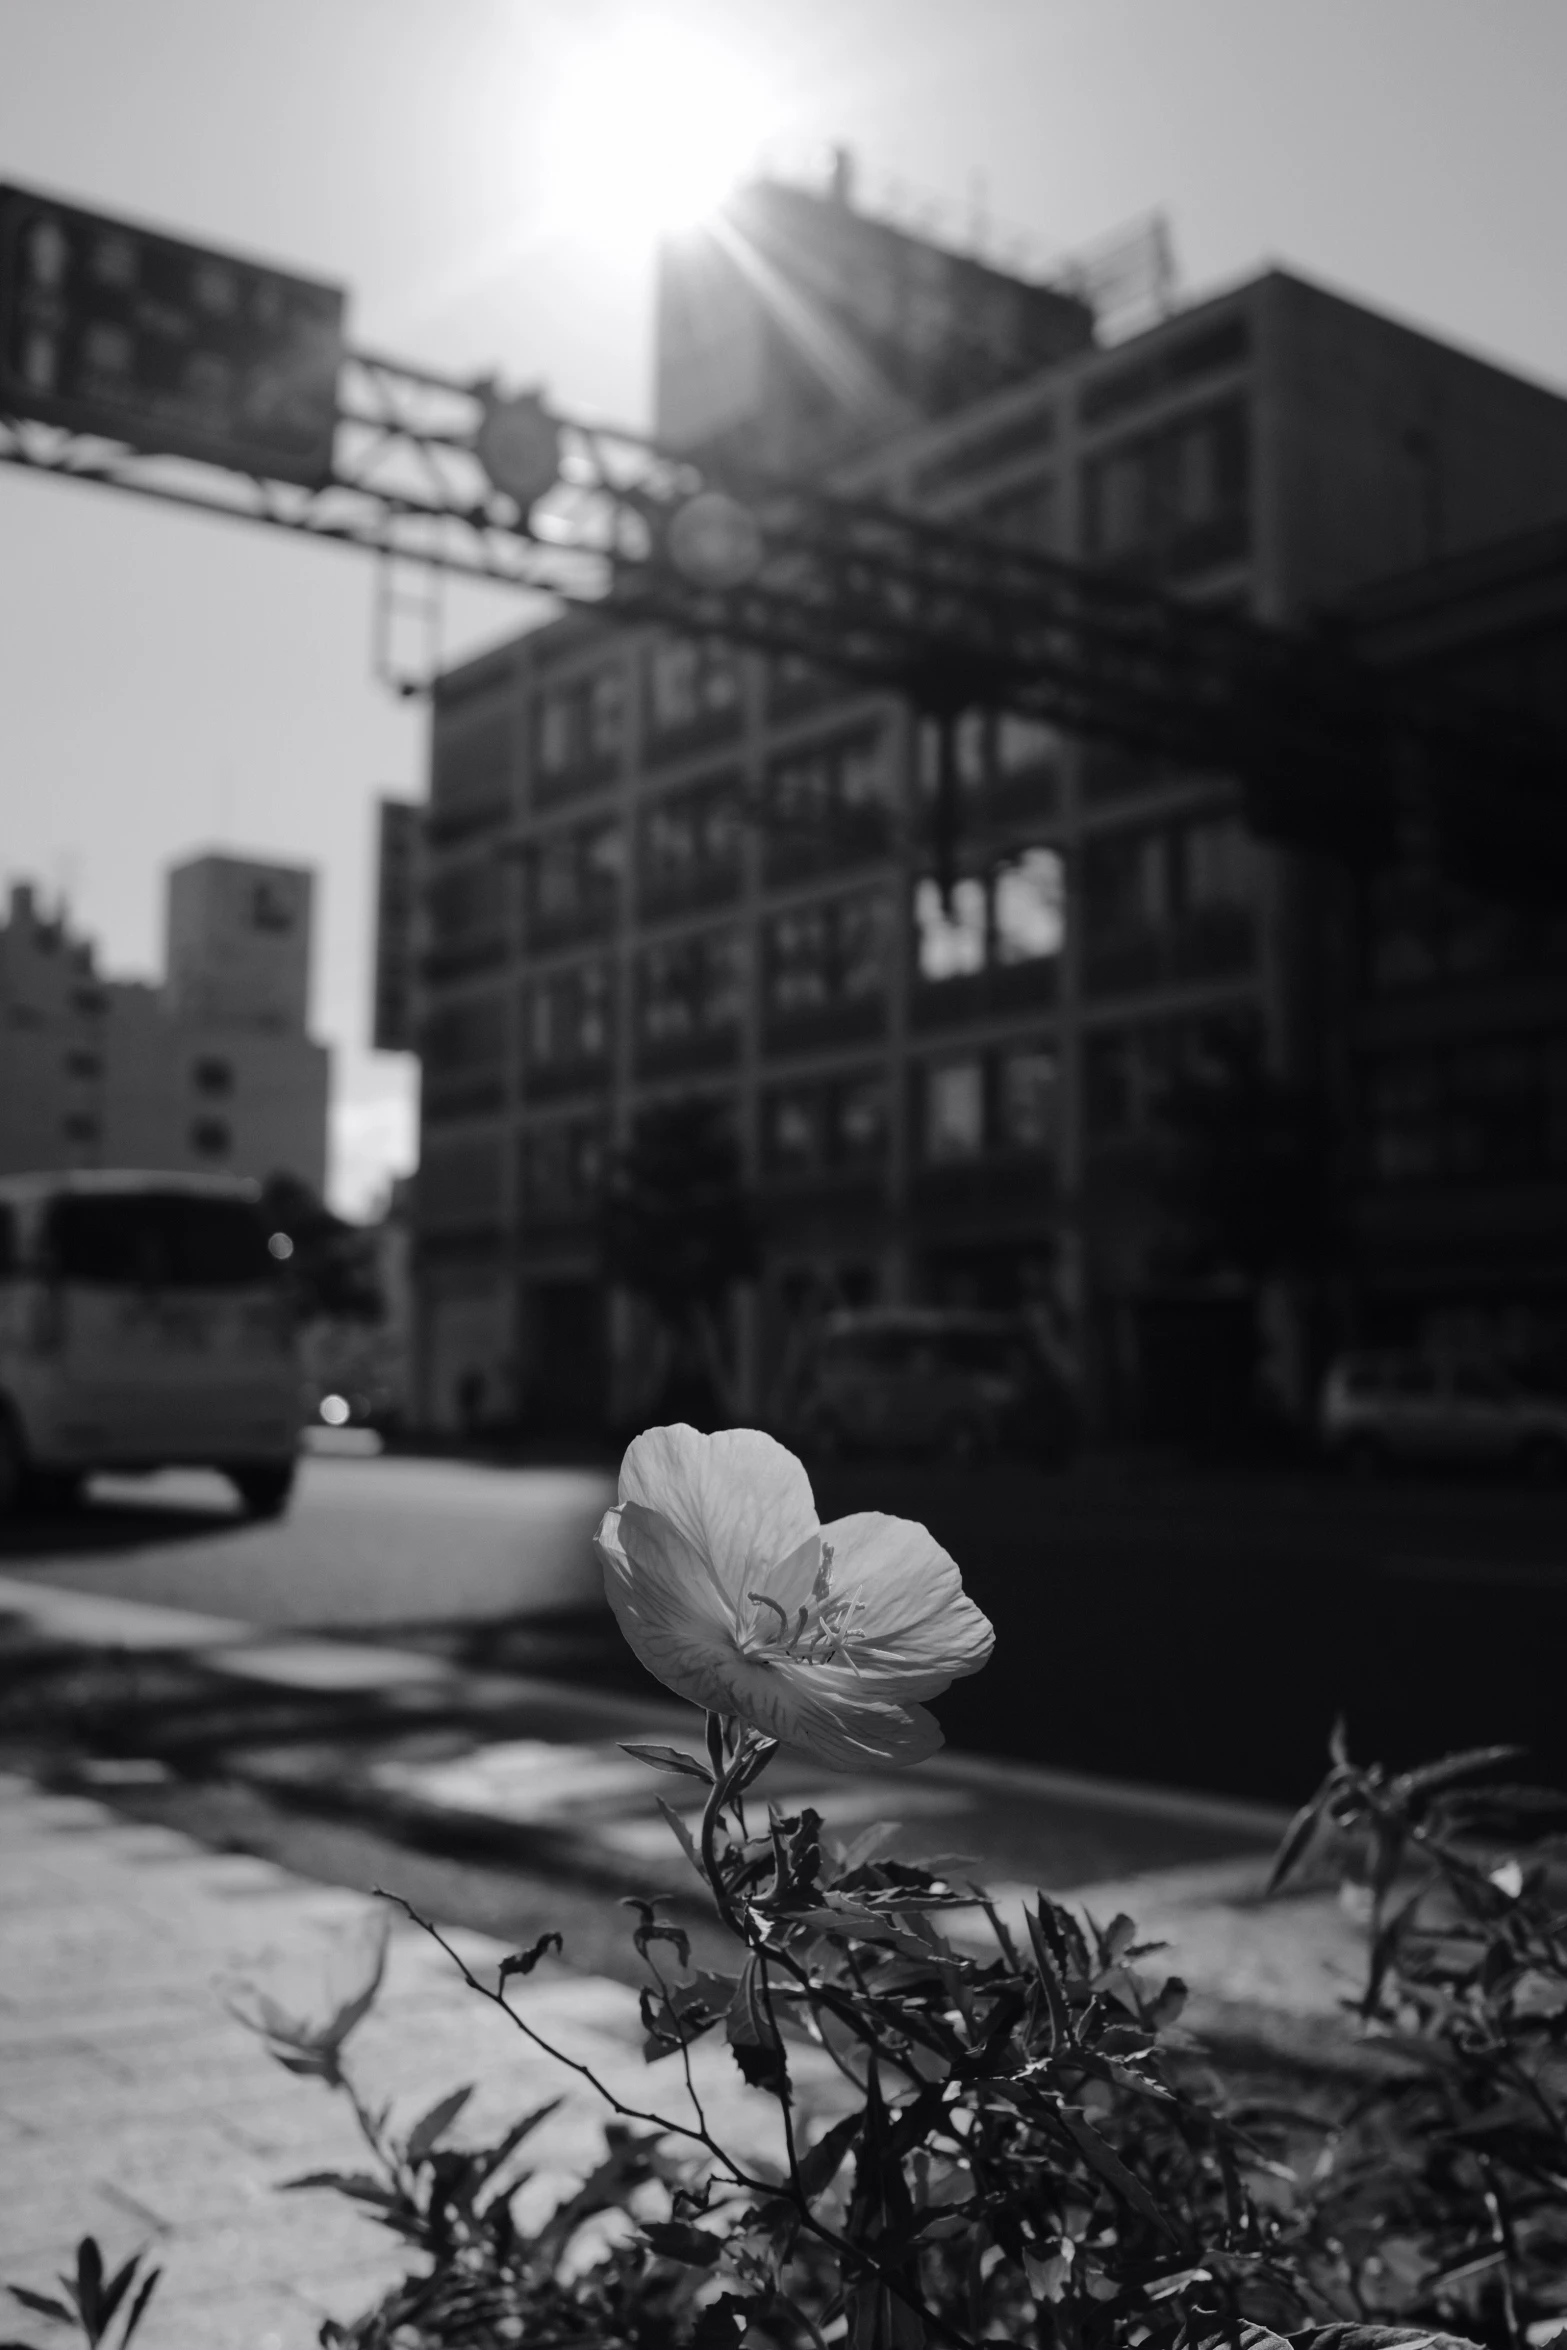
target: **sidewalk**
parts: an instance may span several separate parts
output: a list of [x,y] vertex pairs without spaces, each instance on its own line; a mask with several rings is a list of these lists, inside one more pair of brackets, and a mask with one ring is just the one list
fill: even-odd
[[[171,1828],[132,1823],[90,1797],[47,1793],[13,1775],[0,1778],[0,2260],[0,2278],[41,2285],[87,2231],[114,2257],[153,2240],[167,2270],[141,2338],[148,2350],[310,2350],[321,2317],[361,2311],[398,2269],[392,2241],[335,2196],[276,2193],[284,2178],[358,2158],[346,2107],[317,2084],[290,2079],[226,2010],[225,1994],[247,1978],[308,2014],[376,1904],[247,1856],[212,1852]],[[835,1780],[802,1764],[776,1765],[779,1796],[815,1798],[839,1826],[904,1817],[914,1846],[971,1847],[1029,1862],[1027,1825],[1044,1820],[1036,1857],[1105,1849],[1106,1822],[1122,1851],[1196,1850],[1209,1856],[1077,1883],[1061,1865],[985,1869],[1005,1911],[1016,1912],[1038,1881],[1106,1919],[1125,1909],[1194,1990],[1189,2020],[1213,2042],[1297,2058],[1344,2046],[1336,2005],[1355,1974],[1359,1938],[1334,1901],[1319,1895],[1261,1906],[1273,1814],[944,1755],[906,1777]],[[649,1774],[618,1751],[617,1737],[692,1736],[694,1718],[680,1708],[540,1685],[507,1685],[506,1718],[526,1721],[528,1734],[475,1742],[443,1759],[370,1749],[359,1758],[364,1794],[458,1828],[532,1839],[532,1876],[545,1852],[604,1887],[692,1882],[653,1810]],[[598,2142],[599,2108],[457,1982],[445,1957],[413,1927],[399,1925],[379,2011],[353,2045],[360,2077],[407,2120],[461,2082],[482,2083],[464,2124],[482,2130],[566,2088],[567,2104],[538,2140],[541,2170],[580,2173]],[[0,1610],[25,1616],[38,1639],[190,1659],[201,1674],[277,1689],[377,1690],[397,1708],[449,1690],[444,1663],[360,1643],[302,1638],[0,1578]],[[548,1963],[525,1990],[529,2018],[608,2077],[631,2102],[678,2114],[678,2076],[643,2065],[634,1994],[622,1983]],[[725,2047],[701,2049],[698,2082],[722,2133],[750,2145],[772,2112],[742,2087]],[[471,1965],[495,1965],[505,1946],[465,1931],[452,1935]],[[336,1768],[318,1752],[278,1748],[273,1768]]]
[[[127,1823],[96,1803],[0,1778],[0,1848],[8,1894],[0,1938],[0,2278],[43,2287],[87,2231],[116,2259],[151,2241],[165,2272],[142,2336],[148,2350],[310,2350],[321,2318],[358,2313],[400,2272],[393,2240],[328,2193],[279,2194],[280,2182],[305,2170],[360,2162],[346,2107],[317,2084],[289,2078],[226,2009],[226,1996],[251,1981],[305,2012],[318,2012],[375,1906],[359,1896],[305,1884],[261,1860],[211,1853],[170,1831]],[[480,2134],[564,2088],[567,2103],[535,2141],[542,2187],[586,2169],[598,2144],[600,2111],[589,2092],[551,2066],[460,1984],[443,1954],[412,1926],[397,1924],[383,1998],[351,2048],[357,2077],[408,2120],[463,2081],[481,2084],[463,2123]],[[1269,2026],[1327,2026],[1356,1945],[1337,1905],[1318,1897],[1260,1911],[1234,1865],[1227,1871],[1171,1872],[1089,1892],[1101,1918],[1122,1907],[1171,1941],[1169,1964],[1191,1981],[1198,2030],[1267,2039]],[[686,2109],[675,2068],[644,2066],[634,1994],[623,1985],[549,1966],[521,1994],[531,2023],[596,2069],[628,2102],[680,2118]],[[698,2090],[719,2135],[740,2147],[771,2150],[771,2107],[741,2085],[726,2048],[708,2042],[695,2055]],[[498,1963],[503,1946],[474,1934],[451,1936],[474,1970]],[[827,2104],[831,2080],[806,2084]]]
[[[403,2270],[394,2240],[330,2193],[277,2193],[285,2178],[324,2166],[364,2167],[346,2105],[318,2084],[289,2077],[227,2010],[226,1998],[248,1981],[308,2014],[327,2007],[326,1986],[381,1904],[298,1881],[264,1861],[210,1853],[169,1831],[129,1824],[92,1802],[0,1777],[0,1853],[7,1890],[0,1937],[0,2278],[45,2288],[83,2233],[95,2233],[111,2260],[152,2241],[165,2272],[139,2338],[149,2350],[308,2350],[323,2315],[353,2316]],[[547,2061],[461,1984],[444,1954],[405,1920],[394,1928],[386,1985],[372,2017],[350,2044],[351,2065],[368,2092],[410,2122],[455,2085],[479,2082],[461,2129],[479,2138],[564,2089],[567,2103],[532,2143],[541,2194],[595,2159],[602,2111],[587,2089]],[[520,1997],[533,2026],[589,2064],[630,2103],[682,2120],[690,2114],[677,2068],[644,2065],[635,1996],[625,1986],[547,1966]],[[697,2086],[716,2132],[742,2150],[773,2152],[771,2105],[744,2087],[723,2045],[694,2052]],[[504,1946],[464,1932],[450,1937],[473,1969],[496,1967]]]
[[[641,1691],[605,1691],[535,1674],[473,1669],[432,1650],[287,1631],[0,1574],[0,1616],[39,1659],[99,1658],[118,1675],[112,1706],[96,1710],[65,1691],[84,1764],[134,1758],[176,1776],[222,1776],[300,1814],[355,1822],[393,1837],[604,1892],[656,1889],[687,1900],[694,1889],[683,1859],[650,1803],[648,1770],[620,1751],[624,1739],[700,1745],[700,1716],[647,1681]],[[837,1775],[782,1757],[768,1775],[768,1797],[812,1804],[847,1831],[887,1818],[903,1823],[903,1855],[961,1855],[966,1876],[1060,1884],[1119,1878],[1159,1865],[1203,1866],[1272,1852],[1286,1816],[1274,1808],[943,1752],[916,1772]]]

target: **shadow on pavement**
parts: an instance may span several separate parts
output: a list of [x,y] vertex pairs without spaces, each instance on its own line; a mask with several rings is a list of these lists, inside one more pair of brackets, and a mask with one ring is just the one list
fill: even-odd
[[230,1508],[196,1501],[175,1503],[160,1495],[149,1495],[144,1501],[117,1493],[111,1498],[90,1495],[71,1508],[29,1510],[0,1522],[0,1565],[25,1558],[29,1564],[101,1555],[153,1545],[202,1540],[226,1532],[237,1533],[252,1523],[235,1504]]

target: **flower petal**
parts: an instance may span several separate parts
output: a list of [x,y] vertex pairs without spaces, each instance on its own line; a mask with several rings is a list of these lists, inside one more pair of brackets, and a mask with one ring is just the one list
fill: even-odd
[[833,1546],[833,1593],[861,1603],[847,1643],[852,1665],[826,1668],[841,1692],[846,1678],[881,1698],[914,1699],[936,1695],[953,1679],[974,1673],[986,1663],[994,1646],[994,1630],[983,1613],[964,1593],[958,1566],[922,1524],[869,1511],[841,1519],[823,1529],[823,1543]]
[[603,1568],[606,1597],[630,1646],[648,1669],[679,1694],[702,1706],[730,1710],[712,1673],[713,1658],[733,1653],[732,1618],[703,1561],[677,1529],[653,1511],[629,1503],[606,1513],[594,1541]]
[[703,1559],[736,1610],[744,1604],[747,1592],[762,1586],[768,1568],[787,1560],[819,1530],[814,1498],[803,1465],[779,1443],[757,1430],[736,1429],[705,1435],[681,1424],[644,1431],[628,1448],[620,1468],[620,1502],[637,1503],[667,1519]]
[[945,1743],[935,1718],[922,1706],[897,1703],[866,1685],[846,1687],[839,1677],[791,1660],[772,1670],[785,1686],[774,1703],[771,1733],[837,1771],[857,1770],[879,1765],[903,1768],[927,1759]]

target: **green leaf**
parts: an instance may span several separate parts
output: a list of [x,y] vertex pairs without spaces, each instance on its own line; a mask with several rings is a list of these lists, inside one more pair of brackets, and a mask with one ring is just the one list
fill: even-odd
[[831,2185],[855,2141],[861,2126],[861,2115],[856,2112],[845,2117],[828,2129],[812,2148],[802,2154],[797,2165],[800,2187],[808,2200],[812,2200]]
[[1297,1811],[1288,1826],[1273,1861],[1265,1889],[1265,1897],[1271,1898],[1279,1891],[1297,1866],[1314,1837],[1325,1807],[1325,1793],[1320,1793]]
[[742,1972],[726,2017],[726,2035],[745,2080],[785,2100],[789,2094],[789,2078],[782,2042],[766,2001],[760,1958],[752,1954]]
[[1427,2329],[1340,2322],[1315,2328],[1287,2337],[1292,2350],[1475,2350],[1475,2345],[1462,2337]]
[[130,2256],[115,2275],[102,2284],[100,2296],[99,2333],[106,2332],[131,2281],[141,2256],[139,2252]]
[[724,2240],[685,2221],[644,2222],[642,2236],[660,2257],[671,2259],[692,2267],[708,2267],[718,2260],[724,2249]]
[[683,1929],[663,1923],[657,1916],[657,1903],[668,1897],[659,1896],[652,1900],[639,1896],[627,1896],[622,1899],[621,1905],[639,1911],[639,1922],[633,1934],[633,1945],[641,1958],[648,1959],[650,1944],[655,1941],[666,1941],[674,1947],[679,1965],[683,1969],[689,1965],[690,1951],[689,1937]]
[[474,2179],[475,2191],[489,2181],[529,2135],[558,2110],[563,2101],[560,2096],[547,2101],[520,2118],[495,2145],[478,2158]]
[[498,1985],[503,1987],[507,1980],[515,1976],[526,1977],[532,1973],[545,1955],[551,1951],[560,1952],[563,1948],[563,1938],[558,1932],[549,1931],[542,1934],[528,1949],[511,1954],[502,1960],[498,1972]]
[[647,1745],[620,1741],[621,1751],[661,1771],[696,1778],[705,1785],[712,1785],[711,1772],[695,1758],[671,1747],[659,1745]]
[[24,2306],[55,2321],[70,2324],[76,2323],[74,2312],[64,2304],[50,2296],[22,2286],[10,2285],[5,2289]]
[[695,1842],[684,1820],[671,1804],[663,1798],[656,1798],[657,1807],[674,1833],[683,1851],[698,1875],[706,1881],[702,1861]]
[[839,1877],[848,1876],[876,1857],[899,1831],[899,1823],[894,1821],[877,1821],[866,1827],[846,1845],[835,1845],[834,1852]]
[[78,2244],[75,2295],[84,2328],[92,2342],[96,2342],[101,2334],[103,2318],[102,2297],[104,2274],[101,2250],[95,2238],[87,2235]]
[[1407,1800],[1411,1796],[1433,1792],[1465,1778],[1520,1758],[1527,1750],[1515,1744],[1495,1744],[1461,1751],[1433,1763],[1415,1768],[1401,1774],[1394,1780],[1389,1791],[1394,1798]]
[[751,2302],[737,2295],[725,2294],[699,2314],[691,2335],[692,2350],[738,2350],[744,2335]]
[[371,2204],[381,2208],[390,2208],[399,2198],[379,2179],[370,2173],[318,2171],[298,2175],[283,2182],[283,2191],[330,2189],[353,2201]]
[[161,2269],[152,2269],[143,2278],[125,2321],[121,2337],[121,2350],[127,2350],[162,2275]]
[[405,2151],[408,2162],[417,2163],[434,2149],[473,2094],[475,2084],[469,2084],[450,2093],[437,2102],[414,2127],[407,2138]]
[[391,1920],[389,1913],[383,1913],[378,1922],[378,1928],[370,1957],[366,1978],[360,1990],[345,2000],[317,2038],[321,2046],[334,2052],[340,2051],[350,2034],[368,2013],[378,1994],[384,1977],[390,1938]]
[[1152,2224],[1168,2235],[1174,2236],[1175,2230],[1145,2186],[1126,2166],[1115,2152],[1092,2128],[1079,2112],[1064,2106],[1057,2109],[1056,2117],[1091,2167],[1127,2202]]

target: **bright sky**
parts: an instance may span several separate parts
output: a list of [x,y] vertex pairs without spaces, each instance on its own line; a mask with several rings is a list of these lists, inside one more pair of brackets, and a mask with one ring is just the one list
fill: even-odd
[[[1186,286],[1197,289],[1279,259],[1567,389],[1560,227],[1567,214],[1567,4],[1552,0],[463,0],[0,0],[0,174],[345,282],[353,333],[363,343],[455,372],[496,369],[580,412],[645,423],[650,367],[650,204],[627,190],[629,156],[680,206],[763,136],[786,161],[838,140],[855,150],[870,190],[888,178],[1070,250],[1159,205],[1169,210]],[[158,963],[162,866],[205,844],[304,859],[322,871],[314,1025],[337,1050],[334,1193],[355,1209],[412,1156],[412,1071],[366,1049],[373,793],[421,788],[425,720],[387,697],[370,675],[372,573],[364,559],[0,471],[0,871],[62,888],[113,972],[149,973]],[[450,605],[448,643],[459,649],[507,625],[508,607],[469,596]]]

